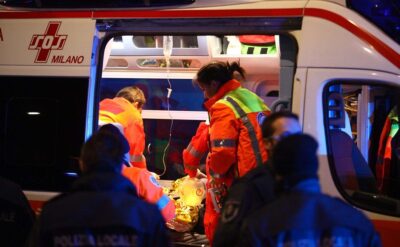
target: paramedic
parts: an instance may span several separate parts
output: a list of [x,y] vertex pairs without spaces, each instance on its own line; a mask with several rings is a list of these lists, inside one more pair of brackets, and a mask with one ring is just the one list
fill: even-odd
[[71,191],[56,197],[45,204],[37,224],[32,235],[32,245],[44,247],[51,246],[168,246],[169,241],[167,236],[164,219],[157,207],[138,198],[134,185],[127,179],[120,174],[125,154],[129,149],[129,145],[125,138],[115,126],[109,124],[102,127],[87,140],[82,149],[80,163],[83,176],[73,184]]
[[17,247],[24,246],[35,220],[35,215],[25,195],[19,185],[15,184],[15,183],[4,178],[0,177],[0,240],[1,246],[8,247]]
[[142,90],[135,86],[130,86],[122,89],[117,93],[115,98],[111,99],[105,99],[100,102],[99,121],[99,126],[109,123],[111,123],[118,127],[124,134],[129,143],[130,148],[129,153],[131,165],[136,167],[147,168],[145,156],[143,154],[145,146],[145,136],[142,115],[141,117],[142,108],[146,101],[145,96]]
[[321,193],[317,172],[318,168],[317,148],[318,144],[314,138],[306,134],[294,134],[283,138],[277,144],[271,157],[272,165],[276,174],[276,182],[281,185],[284,192],[279,198],[255,211],[245,219],[241,232],[238,246],[356,246],[360,247],[375,246],[381,246],[380,240],[370,221],[359,211],[341,200]]
[[211,244],[218,219],[223,200],[234,178],[242,176],[255,167],[264,163],[267,159],[267,154],[262,139],[261,129],[257,121],[257,114],[261,113],[268,114],[270,110],[257,95],[242,87],[240,83],[233,78],[239,74],[244,78],[244,69],[236,62],[231,63],[219,62],[213,62],[204,66],[198,71],[197,76],[194,82],[203,92],[206,100],[204,106],[208,111],[210,119],[209,134],[210,148],[206,163],[207,184],[206,209],[204,220],[205,233]]
[[[225,202],[223,206],[217,228],[215,232],[213,245],[214,247],[225,246],[235,246],[240,236],[240,229],[245,218],[252,212],[270,202],[276,197],[275,184],[273,173],[271,169],[270,159],[267,160],[266,165],[257,167],[242,177],[234,181],[228,192]],[[274,148],[279,140],[288,135],[301,132],[301,127],[296,114],[286,111],[280,111],[269,114],[262,122],[262,130],[264,143],[268,153],[268,157],[271,157]]]

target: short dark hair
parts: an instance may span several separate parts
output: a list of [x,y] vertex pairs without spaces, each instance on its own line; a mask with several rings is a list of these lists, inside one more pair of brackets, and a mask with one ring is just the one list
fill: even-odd
[[291,112],[287,111],[280,111],[272,113],[266,117],[262,124],[262,132],[263,138],[270,138],[273,134],[275,131],[275,129],[273,127],[273,125],[275,121],[281,118],[290,118],[295,120],[298,121],[299,119],[297,115]]
[[81,160],[83,167],[83,172],[88,173],[96,171],[101,171],[116,172],[120,171],[121,167],[123,163],[125,154],[129,151],[129,145],[126,139],[119,130],[119,129],[111,124],[108,124],[103,126],[89,138],[87,142],[83,146],[81,150]]

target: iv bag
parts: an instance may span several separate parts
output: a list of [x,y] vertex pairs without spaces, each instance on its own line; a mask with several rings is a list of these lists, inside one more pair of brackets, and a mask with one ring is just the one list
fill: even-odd
[[166,59],[169,59],[172,53],[173,43],[173,36],[163,36],[163,54]]

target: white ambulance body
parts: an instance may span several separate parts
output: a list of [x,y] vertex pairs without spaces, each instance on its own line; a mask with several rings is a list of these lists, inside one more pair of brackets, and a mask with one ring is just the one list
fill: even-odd
[[[345,6],[344,1],[225,1],[218,3],[202,1],[183,6],[104,10],[61,10],[0,8],[0,108],[1,119],[0,168],[1,174],[21,184],[35,209],[39,210],[43,202],[69,186],[78,172],[77,160],[81,144],[97,128],[98,102],[107,97],[113,97],[118,90],[127,85],[138,85],[145,91],[148,101],[143,112],[146,131],[146,153],[149,169],[162,174],[162,179],[173,179],[182,175],[180,168],[182,149],[186,147],[199,122],[207,119],[207,113],[201,108],[203,93],[192,85],[191,80],[201,66],[211,61],[239,61],[248,73],[243,85],[261,96],[273,110],[287,108],[299,115],[304,132],[313,135],[319,142],[319,174],[323,191],[343,199],[366,213],[380,233],[385,246],[395,246],[400,240],[400,180],[399,147],[393,146],[396,139],[395,121],[400,105],[400,50],[399,39],[392,38],[359,14]],[[393,139],[391,148],[387,145]]]

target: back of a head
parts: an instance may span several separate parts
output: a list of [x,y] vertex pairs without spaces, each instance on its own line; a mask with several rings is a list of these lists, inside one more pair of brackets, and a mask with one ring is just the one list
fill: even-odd
[[129,144],[125,138],[117,128],[111,124],[108,124],[103,126],[89,138],[87,142],[82,146],[81,154],[82,172],[86,173],[97,172],[101,171],[104,172],[120,172],[124,159],[125,153],[129,152]]
[[196,83],[202,83],[200,84],[210,85],[212,81],[217,81],[222,85],[228,81],[233,79],[235,72],[239,73],[242,78],[245,78],[245,71],[238,62],[231,62],[233,63],[219,61],[217,62],[212,62],[201,67],[197,74],[196,79]]
[[130,102],[133,103],[137,102],[143,105],[146,103],[146,98],[143,92],[139,87],[134,86],[130,86],[128,87],[123,88],[117,93],[116,97],[120,97],[124,98]]
[[317,153],[318,143],[313,137],[307,134],[294,134],[283,138],[276,146],[272,158],[272,164],[275,172],[283,178],[287,182],[290,187],[305,179],[313,178],[317,178],[318,162]]
[[0,240],[1,246],[10,246],[15,247],[24,246],[25,242],[28,237],[35,220],[35,216],[23,191],[19,185],[7,179],[0,177],[0,210],[1,214],[0,227]]

